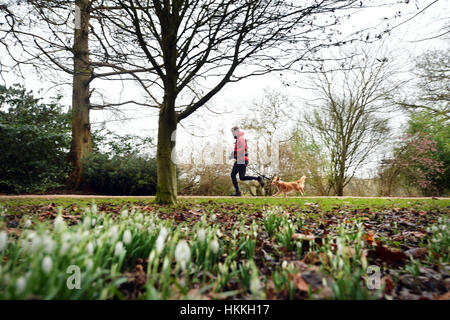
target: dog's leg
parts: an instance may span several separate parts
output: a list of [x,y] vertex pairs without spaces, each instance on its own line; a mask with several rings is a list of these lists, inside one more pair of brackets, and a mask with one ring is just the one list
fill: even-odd
[[273,195],[274,197],[279,195],[280,193],[281,195],[281,190],[280,191],[279,189],[277,193]]

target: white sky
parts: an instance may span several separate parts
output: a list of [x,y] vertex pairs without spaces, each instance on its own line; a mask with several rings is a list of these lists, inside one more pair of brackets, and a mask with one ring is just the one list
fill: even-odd
[[[271,88],[288,95],[297,110],[302,110],[306,109],[305,102],[312,95],[304,90],[294,86],[292,81],[289,87],[283,85],[278,75],[268,75],[245,79],[237,83],[230,83],[212,99],[208,106],[212,111],[225,113],[219,115],[209,112],[206,108],[202,108],[190,117],[183,121],[183,125],[192,133],[206,138],[195,138],[179,126],[177,144],[180,149],[192,148],[193,145],[200,145],[206,141],[214,142],[220,140],[232,149],[233,139],[230,133],[230,128],[234,125],[239,125],[241,119],[252,116],[249,112],[248,108],[254,100],[262,98],[264,89]],[[399,53],[401,62],[405,64],[405,71],[414,64],[414,56],[432,48],[441,48],[448,45],[449,41],[445,42],[439,39],[416,41],[442,33],[445,24],[449,25],[450,19],[449,0],[440,0],[435,4],[409,22],[395,29],[389,37],[383,41],[388,49],[395,50]],[[108,128],[121,134],[133,133],[142,136],[152,136],[156,138],[157,128],[157,118],[154,109],[147,109],[140,107],[131,106],[121,109],[123,114],[118,117],[113,112],[105,110],[91,112],[91,121],[94,128],[105,124]],[[345,27],[351,30],[358,30],[361,26],[366,27],[380,23],[383,16],[392,16],[398,8],[385,8],[361,14]],[[123,102],[138,93],[131,83],[121,85],[117,81],[111,82],[104,81],[100,85],[98,82],[91,85],[99,88],[106,96],[116,96],[119,91]],[[48,88],[49,84],[38,80],[30,73],[24,82],[27,89],[32,89],[35,93],[41,88]],[[5,77],[7,86],[22,80],[9,73]],[[408,6],[400,6],[403,12],[414,11],[416,1],[411,0]],[[64,91],[65,96],[64,103],[71,105],[71,90],[68,86]],[[399,117],[392,125],[397,128],[405,122],[405,117]],[[377,158],[372,164],[361,171],[361,175],[368,171],[373,171]],[[419,0],[418,3],[421,8],[433,1]],[[292,75],[284,74],[285,79],[294,79]],[[296,76],[296,80],[303,81],[302,77]],[[51,96],[53,92],[47,92],[46,96]],[[403,20],[395,20],[396,24]],[[131,119],[119,121],[117,119]],[[225,137],[220,133],[225,132]],[[294,113],[293,118],[298,117]]]

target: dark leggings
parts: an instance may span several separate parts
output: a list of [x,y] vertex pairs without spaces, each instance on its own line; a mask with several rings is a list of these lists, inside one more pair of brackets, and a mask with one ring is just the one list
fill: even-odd
[[237,162],[235,162],[231,173],[231,178],[236,192],[239,192],[239,188],[236,176],[239,172],[239,177],[241,181],[250,180],[258,180],[258,177],[252,176],[245,176],[247,163],[245,164],[237,164]]

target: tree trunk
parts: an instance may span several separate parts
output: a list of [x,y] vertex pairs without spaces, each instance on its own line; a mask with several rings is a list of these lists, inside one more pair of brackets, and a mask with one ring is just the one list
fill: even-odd
[[339,181],[337,185],[336,192],[338,197],[339,196],[343,196],[343,189],[344,189],[342,181]]
[[158,138],[157,149],[157,183],[156,202],[163,204],[173,204],[176,202],[177,192],[176,167],[175,163],[172,160],[172,150],[174,150],[175,144],[175,140],[172,141],[172,134],[176,131],[177,125],[176,115],[174,105],[174,101],[170,102],[166,100],[163,104],[159,116]]
[[80,185],[82,174],[81,160],[92,151],[92,141],[89,116],[90,106],[89,96],[90,94],[89,85],[91,74],[88,43],[90,12],[90,0],[76,0],[75,3],[80,10],[81,16],[79,28],[75,28],[74,42],[73,46],[74,56],[73,95],[72,98],[72,134],[71,149],[69,155],[69,160],[72,166],[72,171],[68,181],[68,186],[72,188],[77,189]]

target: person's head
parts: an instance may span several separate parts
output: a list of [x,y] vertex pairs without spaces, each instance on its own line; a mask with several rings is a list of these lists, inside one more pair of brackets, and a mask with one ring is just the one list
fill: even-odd
[[231,130],[234,137],[238,136],[240,131],[238,126],[234,126]]

